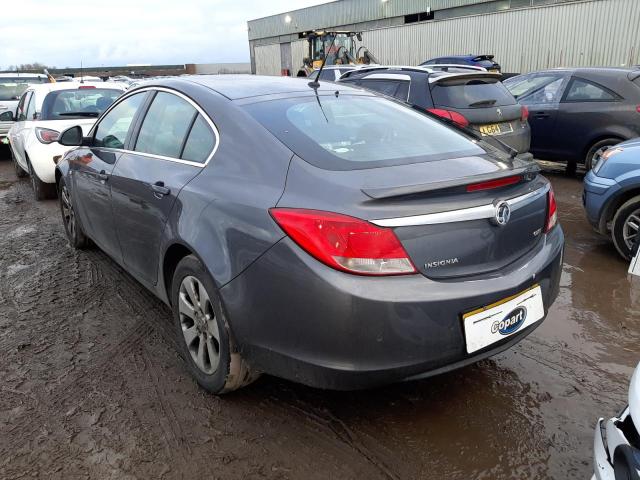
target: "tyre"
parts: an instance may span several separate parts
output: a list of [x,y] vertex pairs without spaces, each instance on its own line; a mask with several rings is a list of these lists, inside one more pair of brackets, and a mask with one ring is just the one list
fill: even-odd
[[18,163],[11,147],[9,147],[11,157],[15,171],[16,176],[19,178],[23,178],[27,177],[28,174]]
[[72,201],[71,194],[66,185],[64,178],[61,178],[58,185],[58,194],[59,200],[63,223],[70,246],[76,249],[83,249],[88,247],[90,243],[89,239],[85,234],[81,225],[75,213]]
[[613,219],[611,232],[614,245],[622,257],[627,260],[631,260],[631,253],[638,234],[640,234],[640,196],[636,196],[623,204],[617,211]]
[[246,362],[237,350],[233,341],[228,322],[214,282],[200,261],[194,255],[189,255],[180,261],[173,276],[171,292],[172,307],[176,334],[181,351],[190,372],[201,387],[215,394],[227,393],[249,384],[257,377],[252,375]]
[[27,163],[29,168],[29,174],[31,178],[31,181],[34,192],[35,198],[38,201],[55,198],[57,192],[56,191],[55,184],[49,184],[41,181],[33,169],[33,168],[29,159],[27,159]]
[[585,165],[585,169],[587,172],[592,169],[595,165],[599,156],[609,147],[618,144],[623,140],[616,138],[607,138],[597,142],[591,146],[586,155],[584,163]]

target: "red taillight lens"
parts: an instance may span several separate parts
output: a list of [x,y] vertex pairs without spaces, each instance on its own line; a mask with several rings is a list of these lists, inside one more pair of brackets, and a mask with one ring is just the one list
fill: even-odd
[[429,112],[444,118],[451,120],[457,124],[462,127],[466,127],[469,125],[469,121],[461,114],[457,112],[443,109],[437,109],[428,109]]
[[640,106],[639,104],[636,108],[637,112],[640,113]]
[[274,208],[269,211],[274,219],[287,235],[309,254],[329,266],[338,270],[363,275],[399,275],[416,273],[416,269],[392,229],[379,227],[363,220],[335,213],[322,211],[299,209]]
[[519,175],[515,176],[512,176],[489,181],[472,184],[466,186],[467,192],[472,192],[493,189],[515,184],[520,182],[523,178]]
[[35,132],[37,138],[41,143],[46,144],[50,144],[57,141],[59,137],[60,133],[54,130],[36,127]]
[[547,216],[545,229],[545,233],[553,229],[557,224],[557,206],[554,192],[552,187],[548,192],[547,205]]
[[529,115],[529,111],[527,107],[523,105],[522,107],[521,105],[521,121],[524,122],[528,120]]
[[87,85],[83,85],[78,88],[79,90],[82,89],[93,89],[97,88],[95,86]]

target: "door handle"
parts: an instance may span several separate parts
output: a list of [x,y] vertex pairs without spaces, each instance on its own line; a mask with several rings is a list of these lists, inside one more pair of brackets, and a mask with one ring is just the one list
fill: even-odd
[[164,182],[160,181],[159,181],[152,185],[151,186],[151,187],[156,197],[160,197],[164,196],[169,195],[171,190],[167,187],[165,187]]
[[536,119],[537,118],[548,118],[550,115],[548,113],[544,112],[539,112],[535,114]]
[[109,175],[107,174],[106,174],[105,170],[102,170],[96,175],[99,180],[105,182],[109,179]]

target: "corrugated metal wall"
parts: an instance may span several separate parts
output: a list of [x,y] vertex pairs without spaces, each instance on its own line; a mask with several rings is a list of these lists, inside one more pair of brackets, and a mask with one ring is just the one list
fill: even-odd
[[275,44],[255,47],[256,74],[261,75],[281,75],[281,53],[280,44]]
[[295,76],[297,72],[302,66],[304,57],[309,55],[308,54],[307,40],[299,40],[291,43],[292,62],[292,74]]
[[546,68],[564,66],[617,66],[640,63],[640,0],[604,0],[596,2],[580,2],[517,10],[408,25],[364,32],[364,43],[382,63],[416,65],[430,58],[449,54],[486,53],[494,54],[505,72],[524,72]]

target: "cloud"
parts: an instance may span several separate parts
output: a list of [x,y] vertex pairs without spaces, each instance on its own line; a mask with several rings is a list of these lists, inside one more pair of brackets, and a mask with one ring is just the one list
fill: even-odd
[[[70,0],[57,0],[53,2],[38,0],[11,1],[3,9],[4,21],[0,27],[0,69],[11,65],[38,62],[57,67],[76,67],[82,61],[85,66],[111,66],[131,64],[164,64],[242,62],[249,61],[247,26],[248,20],[291,10],[291,2],[283,0],[250,0],[246,1],[220,0],[183,0],[179,1],[137,0],[112,0],[105,2]],[[327,2],[322,0],[296,0],[295,9]]]

